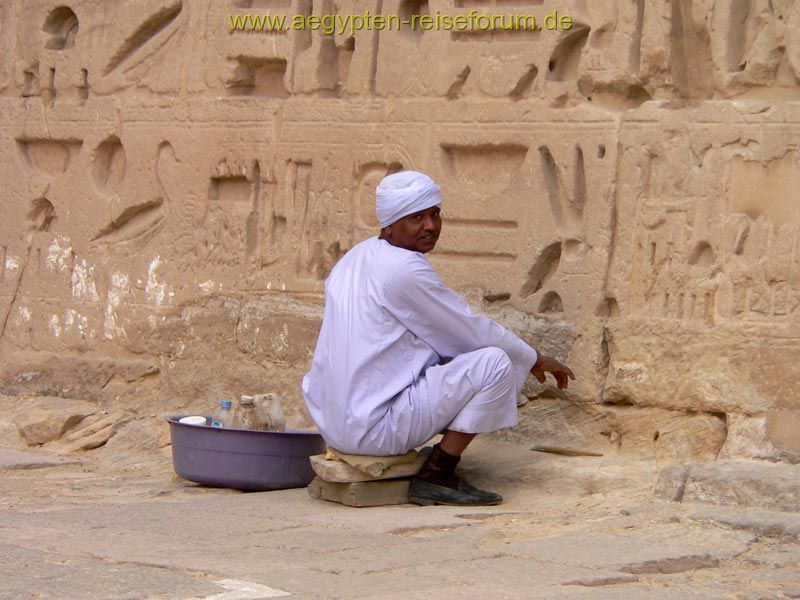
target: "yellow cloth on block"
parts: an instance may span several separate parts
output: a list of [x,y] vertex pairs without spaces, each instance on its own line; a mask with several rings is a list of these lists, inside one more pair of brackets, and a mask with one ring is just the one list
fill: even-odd
[[403,455],[387,456],[373,456],[348,454],[339,452],[332,448],[328,448],[325,458],[329,460],[339,460],[344,462],[358,470],[373,477],[379,477],[390,468],[396,465],[407,464],[412,464],[417,460],[418,453],[415,449]]

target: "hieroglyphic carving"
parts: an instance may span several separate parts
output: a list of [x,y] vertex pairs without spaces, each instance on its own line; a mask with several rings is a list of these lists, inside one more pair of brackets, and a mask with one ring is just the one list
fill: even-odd
[[717,85],[731,94],[758,93],[758,89],[796,89],[800,80],[800,34],[796,25],[800,19],[800,11],[795,3],[774,3],[768,0],[725,0],[715,3],[710,26],[711,40]]
[[[179,83],[188,77],[192,91],[201,91],[199,77],[181,70],[181,60],[158,61],[159,56],[176,52],[185,41],[191,14],[200,14],[207,23],[207,59],[206,86],[227,88],[227,93],[284,97],[295,92],[331,95],[397,94],[432,95],[455,98],[482,95],[520,99],[539,96],[556,100],[571,96],[621,106],[637,104],[654,95],[706,96],[714,86],[726,93],[739,94],[747,87],[795,89],[798,77],[797,8],[756,0],[725,0],[721,2],[615,2],[603,4],[525,0],[502,2],[457,2],[450,0],[434,3],[432,9],[454,17],[476,9],[480,14],[537,15],[540,19],[556,10],[575,19],[568,31],[425,31],[404,27],[401,32],[365,29],[327,34],[321,31],[261,32],[235,32],[225,25],[228,14],[341,15],[370,13],[396,14],[408,17],[433,13],[429,2],[399,0],[359,2],[310,0],[216,3],[207,10],[176,0],[149,0],[145,4],[119,3],[121,13],[131,13],[124,27],[92,29],[93,15],[79,6],[39,10],[37,31],[46,33],[40,49],[22,49],[18,78],[26,96],[39,95],[44,88],[47,102],[83,98],[90,82],[103,94],[135,85],[156,91],[177,92]],[[84,39],[89,31],[101,33],[91,48],[104,48],[100,53],[92,52]],[[447,54],[450,60],[433,65],[423,59],[430,54]]]
[[345,200],[348,194],[335,192],[329,187],[339,182],[326,180],[327,168],[323,159],[321,168],[315,172],[315,159],[289,158],[281,154],[262,163],[226,158],[219,163],[211,180],[205,216],[199,227],[204,236],[202,256],[208,257],[212,266],[239,266],[245,270],[232,280],[230,271],[212,269],[203,275],[207,283],[198,282],[207,287],[220,278],[230,285],[286,290],[288,285],[314,289],[349,246],[349,229],[342,227],[349,216]]
[[[486,96],[519,100],[531,97],[542,97],[558,100],[591,96],[594,92],[613,93],[625,99],[638,90],[636,79],[627,73],[638,39],[629,31],[637,26],[636,8],[631,9],[626,3],[608,5],[543,1],[512,0],[507,2],[447,2],[436,6],[437,11],[453,18],[477,19],[495,16],[502,19],[498,29],[472,27],[468,30],[415,30],[408,34],[383,32],[380,40],[376,89],[379,94],[430,95],[452,98]],[[394,0],[383,4],[389,13],[408,14],[412,17],[434,12],[426,3],[407,3]],[[545,30],[545,18],[551,26],[554,15],[570,15],[570,28],[559,31]],[[630,13],[628,29],[617,28],[619,13]],[[431,63],[424,58],[430,55],[448,55],[448,61]],[[533,22],[523,19],[535,15],[537,28],[533,28]],[[418,5],[416,13],[408,7]]]
[[800,303],[800,284],[798,280],[797,259],[794,255],[793,249],[798,240],[800,228],[795,224],[785,224],[779,226],[762,216],[754,220],[748,214],[729,215],[725,225],[725,260],[729,264],[721,284],[727,299],[721,305],[721,311],[724,317],[746,320],[783,320],[795,314]]
[[[278,0],[254,2],[236,2],[231,6],[220,3],[211,6],[206,37],[208,42],[205,81],[210,88],[221,86],[231,95],[256,95],[270,97],[285,97],[290,94],[317,94],[325,96],[366,95],[374,91],[375,58],[379,32],[367,27],[352,28],[339,24],[334,31],[289,28],[281,30],[260,29],[258,24],[266,15],[285,18],[289,24],[295,17],[329,19],[339,16],[361,15],[366,11],[376,14],[381,12],[379,0],[344,0],[333,2],[326,0],[298,0],[294,3]],[[222,30],[216,25],[224,25],[228,30]]]
[[[340,26],[335,33],[315,32],[305,36],[305,43],[296,45],[297,51],[294,59],[293,78],[293,90],[297,93],[319,92],[345,96],[358,96],[370,94],[374,91],[375,60],[380,32],[370,28],[355,29]],[[342,0],[334,2],[322,2],[316,0],[308,13],[323,18],[346,17],[363,14],[366,10],[376,15],[380,12],[381,3],[377,0]]]
[[116,135],[112,135],[103,141],[96,149],[93,156],[93,171],[94,181],[103,192],[112,195],[118,193],[126,173],[127,163],[124,147]]
[[162,173],[166,162],[175,161],[174,150],[169,142],[161,142],[155,161],[155,176],[158,192],[157,197],[131,202],[120,202],[119,194],[126,172],[126,157],[123,145],[117,136],[113,135],[104,140],[98,147],[93,158],[93,176],[102,193],[111,204],[111,221],[106,224],[92,237],[91,242],[98,244],[108,244],[133,250],[133,244],[140,247],[146,244],[163,224],[168,210],[168,199],[162,185]]
[[261,209],[261,169],[259,161],[248,163],[231,163],[226,160],[218,164],[210,181],[208,191],[208,202],[205,225],[208,260],[214,265],[244,267],[248,258],[254,257],[258,244],[258,226]]
[[[212,3],[208,6],[173,0],[116,3],[114,26],[102,21],[107,15],[81,5],[33,5],[17,36],[37,42],[12,46],[13,36],[2,22],[12,22],[15,7],[6,2],[0,13],[0,55],[15,59],[0,65],[0,88],[4,71],[16,64],[18,89],[24,97],[44,96],[44,102],[85,102],[90,86],[102,95],[129,88],[176,95],[184,84],[191,93],[204,93],[208,87],[231,94],[285,97],[294,93],[345,96],[378,94],[450,97],[492,96],[519,100],[538,96],[561,103],[583,100],[620,107],[636,105],[652,97],[669,95],[705,97],[716,91],[731,95],[797,91],[800,74],[800,30],[795,26],[800,16],[794,4],[755,0],[632,2],[587,3],[576,0],[513,0],[493,2],[398,0],[267,0]],[[366,28],[328,33],[321,31],[255,32],[231,31],[228,15],[349,16],[360,14],[395,14],[407,18],[439,12],[453,18],[474,11],[481,15],[536,16],[541,20],[555,11],[573,18],[573,26],[566,31],[514,30],[425,31],[406,27],[393,31]],[[205,67],[195,72],[185,69],[186,56],[196,51]],[[428,61],[431,55],[448,56],[448,61]]]
[[502,196],[510,189],[518,186],[522,167],[529,149],[524,145],[512,143],[484,143],[458,144],[440,143],[440,157],[443,174],[442,186],[449,202],[445,209],[446,230],[433,255],[452,261],[478,261],[510,263],[517,257],[516,246],[518,231],[518,224],[511,214],[503,215],[504,211],[493,211],[498,215],[488,219],[474,204]]
[[21,65],[20,79],[21,97],[25,98],[34,97],[41,95],[41,86],[39,78],[39,64],[38,60],[34,60]]
[[286,97],[290,94],[285,82],[287,67],[287,59],[267,58],[248,56],[233,56],[227,63],[227,73],[224,78],[225,87],[230,95],[252,95],[274,97]]
[[586,202],[586,178],[583,148],[579,144],[574,147],[574,157],[572,162],[562,166],[557,165],[550,149],[546,146],[539,147],[539,152],[544,179],[550,206],[562,243],[565,254],[577,252],[585,241],[586,235],[583,215]]
[[796,250],[800,235],[800,211],[795,200],[797,186],[800,182],[799,155],[794,151],[765,163],[737,159],[733,161],[730,172],[728,214],[723,223],[723,256],[725,268],[721,283],[726,296],[719,309],[726,318],[749,320],[779,320],[793,317],[800,303],[800,265]]
[[[287,97],[293,90],[292,84],[293,56],[306,45],[304,39],[310,32],[300,32],[281,30],[250,31],[237,29],[231,26],[230,17],[238,15],[281,15],[289,19],[296,13],[290,3],[276,0],[255,3],[239,2],[231,4],[227,2],[214,3],[210,6],[206,28],[206,56],[203,67],[205,72],[204,84],[212,89],[221,87],[230,95],[251,95],[273,97]],[[296,5],[300,15],[310,11],[311,0],[303,0]]]
[[628,71],[630,75],[634,77],[638,76],[640,68],[642,38],[644,22],[645,0],[636,0],[636,10],[635,23],[633,26],[633,31],[632,40],[628,55]]
[[179,16],[183,9],[182,1],[178,0],[160,7],[150,14],[131,32],[126,34],[122,42],[118,44],[109,58],[102,72],[102,76],[107,76],[116,70],[129,70],[137,63],[141,61],[144,55],[151,54],[154,49],[149,46],[160,47],[176,32],[176,27],[170,27]]
[[704,1],[677,0],[672,2],[656,3],[639,2],[637,8],[637,32],[630,56],[631,69],[636,65],[640,81],[629,82],[647,95],[670,94],[683,97],[710,97],[716,90],[728,96],[744,94],[771,97],[797,97],[800,80],[800,35],[796,26],[800,13],[795,3],[774,3],[770,0],[740,0]]
[[[425,168],[441,186],[443,197],[443,233],[430,259],[460,285],[484,289],[488,297],[508,297],[516,305],[532,312],[566,313],[583,310],[595,311],[600,300],[610,241],[603,228],[609,224],[613,175],[614,146],[603,127],[577,130],[532,124],[505,130],[491,137],[481,128],[466,132],[462,130],[439,141],[434,163]],[[576,277],[581,279],[584,292],[577,297],[572,291]],[[532,147],[528,145],[533,139],[538,143]]]
[[[187,29],[188,19],[181,0],[147,0],[143,2],[117,2],[113,8],[116,19],[112,24],[107,18],[109,13],[99,4],[76,3],[72,5],[48,6],[44,2],[26,6],[26,18],[17,32],[18,37],[27,41],[16,48],[17,81],[22,97],[42,96],[46,103],[68,102],[85,103],[88,97],[90,84],[95,93],[106,94],[136,85],[143,89],[175,93],[181,88],[181,72],[185,57],[176,44]],[[161,60],[170,53],[170,60]]]
[[[538,150],[541,173],[555,230],[545,238],[548,242],[539,252],[528,272],[527,277],[520,291],[520,296],[524,298],[538,293],[541,297],[537,312],[552,313],[563,312],[563,302],[557,290],[563,285],[564,273],[559,272],[563,261],[567,271],[575,268],[567,265],[581,262],[587,254],[589,248],[586,222],[584,213],[587,201],[586,171],[583,147],[577,143],[572,150],[573,157],[557,163],[549,146],[542,145]],[[603,159],[604,153],[598,152],[598,159]]]
[[560,35],[558,40],[549,58],[547,69],[547,79],[557,81],[575,81],[577,77],[579,64],[582,50],[588,40],[590,29],[588,25],[579,23]]
[[[547,37],[555,38],[555,43],[549,51],[550,60],[545,64],[550,98],[560,93],[563,100],[577,91],[580,97],[597,104],[620,108],[636,106],[651,98],[652,90],[647,91],[647,80],[641,77],[644,31],[650,24],[644,17],[654,19],[658,11],[654,5],[643,0],[634,2],[599,3],[566,5],[550,3],[549,7],[571,15],[576,19],[572,28],[562,32],[549,32]],[[650,59],[645,47],[645,60]]]
[[52,178],[57,177],[64,174],[79,152],[82,146],[82,140],[73,138],[59,139],[53,139],[26,137],[19,137],[17,141],[17,146],[24,163],[37,174]]
[[478,144],[474,145],[452,144],[442,144],[444,165],[448,175],[461,181],[476,194],[489,195],[499,194],[509,188],[518,176],[528,150],[526,146],[515,144]]
[[712,61],[709,34],[706,22],[710,7],[706,1],[698,2],[694,0],[671,0],[671,27],[670,36],[671,46],[669,66],[673,82],[679,95],[689,97],[706,97],[710,95],[712,86]]
[[325,225],[322,218],[319,204],[315,195],[310,189],[312,168],[312,163],[292,160],[286,163],[285,184],[285,205],[290,207],[288,228],[296,245],[295,256],[296,263],[295,270],[300,277],[312,274],[320,278],[324,278],[324,260],[322,242],[313,238],[324,229]]
[[18,56],[16,77],[20,92],[23,97],[40,97],[44,105],[51,106],[58,102],[83,102],[87,94],[88,84],[88,77],[83,77],[82,70],[85,51],[81,44],[86,39],[81,34],[79,15],[69,6],[63,5],[52,8],[42,5],[31,7],[24,24],[17,32],[19,38],[29,40],[17,48]]
[[55,8],[48,14],[43,26],[43,31],[50,35],[50,39],[46,42],[45,46],[47,49],[62,50],[71,48],[75,45],[75,41],[79,28],[78,18],[69,6],[60,6]]
[[181,87],[183,63],[187,60],[186,53],[179,50],[188,29],[189,15],[189,6],[181,0],[148,0],[144,3],[126,3],[119,6],[118,23],[122,26],[116,29],[104,31],[104,52],[94,60],[95,69],[93,81],[95,91],[100,94],[106,94],[133,86],[149,89],[156,92],[176,93]]
[[368,162],[361,165],[356,171],[353,189],[352,209],[354,233],[352,243],[357,243],[373,235],[380,225],[375,212],[376,200],[375,189],[382,178],[389,174],[402,170],[402,165],[398,162],[389,163],[373,162]]
[[[185,270],[190,271],[194,268],[192,264],[200,254],[201,243],[198,232],[203,216],[199,206],[203,200],[186,198],[184,182],[186,162],[179,158],[173,144],[168,141],[161,141],[158,147],[155,169],[155,174],[158,196],[161,200],[161,205],[158,210],[164,223],[169,219],[175,229],[172,239],[172,243],[179,259],[186,265]],[[154,222],[147,229],[153,230],[162,225],[155,222],[156,217],[152,217]]]
[[643,199],[638,212],[634,260],[631,273],[632,293],[630,310],[633,315],[669,319],[688,320],[714,325],[718,279],[714,276],[721,271],[718,236],[713,236],[707,212],[710,202],[705,198],[686,198],[664,199]]
[[562,241],[550,242],[538,255],[528,274],[527,279],[523,285],[519,295],[526,297],[539,291],[557,272],[561,257],[562,251]]
[[31,208],[26,216],[30,224],[31,231],[44,232],[49,231],[51,224],[56,219],[54,207],[51,202],[45,198],[38,198],[32,201]]
[[291,208],[287,217],[287,227],[291,234],[291,253],[294,263],[294,272],[298,278],[322,281],[326,277],[333,265],[344,252],[341,241],[341,234],[336,232],[337,224],[332,222],[333,214],[340,209],[336,196],[328,189],[322,189],[312,184],[313,162],[292,159],[286,162],[286,173],[284,183],[284,205]]
[[[796,187],[800,184],[800,168],[796,151],[790,151],[772,160],[743,159],[740,155],[728,160],[727,203],[717,203],[716,198],[681,195],[657,198],[645,197],[638,203],[630,278],[630,313],[637,316],[661,319],[690,321],[711,326],[721,320],[771,321],[793,319],[800,301],[800,276],[795,251],[800,225],[800,213],[794,200]],[[652,157],[643,171],[645,191],[654,189]],[[720,166],[724,153],[714,151],[705,156],[705,163]],[[696,165],[693,171],[702,172]]]

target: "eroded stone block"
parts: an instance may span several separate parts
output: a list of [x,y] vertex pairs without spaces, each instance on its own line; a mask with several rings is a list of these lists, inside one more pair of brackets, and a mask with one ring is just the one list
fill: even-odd
[[375,481],[411,477],[418,472],[425,460],[427,455],[420,454],[414,462],[406,464],[401,464],[390,466],[379,477],[372,476],[340,460],[327,460],[324,455],[320,455],[309,457],[312,467],[319,478],[326,482],[337,483],[349,483]]
[[685,481],[683,501],[725,505],[749,506],[785,512],[797,512],[800,507],[800,480],[797,476],[800,466],[796,465],[777,464],[760,461],[718,461],[720,462],[691,465]]
[[409,480],[391,480],[345,483],[335,483],[324,481],[317,477],[312,482],[308,488],[309,495],[313,498],[332,501],[349,506],[358,507],[381,506],[386,505],[403,504],[408,502],[408,496]]

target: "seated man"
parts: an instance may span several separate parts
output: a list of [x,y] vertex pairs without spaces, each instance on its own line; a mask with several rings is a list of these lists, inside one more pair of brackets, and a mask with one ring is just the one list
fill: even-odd
[[443,432],[443,439],[436,445],[410,486],[410,499],[417,504],[498,504],[503,497],[475,488],[453,474],[461,454],[476,434],[517,424],[517,399],[529,371],[542,383],[549,371],[563,390],[574,376],[569,368],[554,359],[540,355],[518,337],[485,316],[472,314],[465,300],[445,285],[423,255],[435,247],[441,228],[439,187],[426,175],[409,170],[386,176],[377,187],[377,211],[382,233],[353,247],[337,264],[326,281],[323,322],[309,373],[304,377],[302,389],[310,414],[329,446],[346,453],[385,456],[403,454]]

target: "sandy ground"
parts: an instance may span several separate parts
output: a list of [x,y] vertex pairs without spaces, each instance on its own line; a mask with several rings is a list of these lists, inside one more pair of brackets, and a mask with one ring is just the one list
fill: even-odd
[[310,498],[305,489],[252,493],[202,487],[175,477],[168,451],[108,453],[100,449],[66,456],[67,463],[43,466],[55,460],[41,452],[22,455],[0,450],[0,515],[0,599],[201,599],[228,600],[278,597],[362,599],[527,598],[689,599],[696,598],[756,599],[800,598],[800,514],[674,502],[658,498],[653,491],[661,465],[606,458],[569,457],[533,452],[523,446],[486,438],[477,440],[464,459],[462,472],[474,482],[504,494],[506,501],[500,506],[474,508],[397,506],[355,509]]

